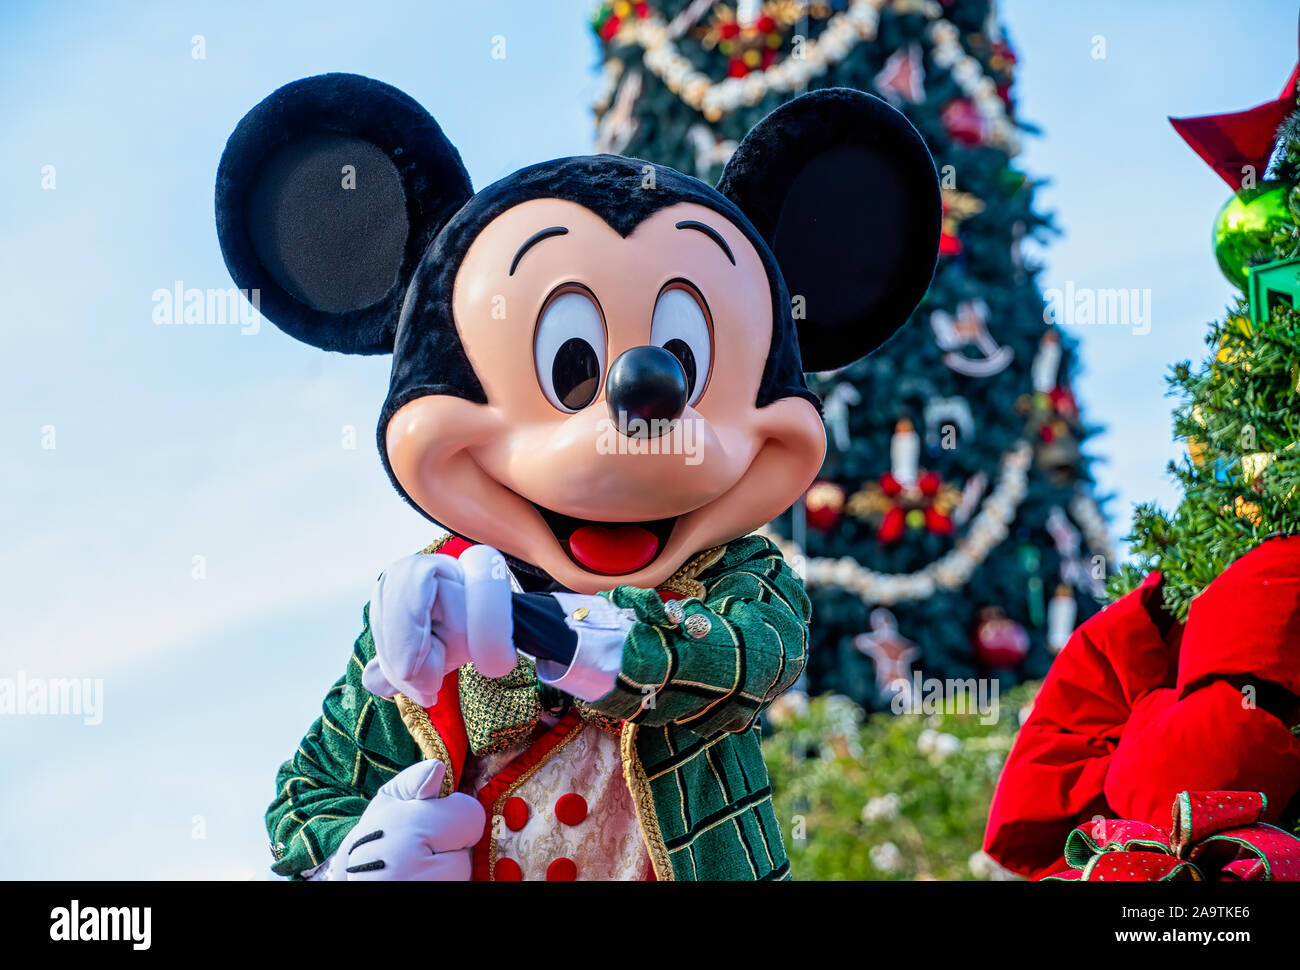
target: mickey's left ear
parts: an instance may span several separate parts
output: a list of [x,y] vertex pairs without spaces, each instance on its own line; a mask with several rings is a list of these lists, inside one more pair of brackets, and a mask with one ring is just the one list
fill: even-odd
[[773,111],[743,138],[716,187],[743,211],[773,250],[793,301],[803,299],[803,318],[796,316],[803,367],[807,372],[841,367],[876,349],[904,324],[930,284],[937,260],[942,204],[934,161],[919,134],[901,113],[878,98],[846,88],[828,88],[806,94]]

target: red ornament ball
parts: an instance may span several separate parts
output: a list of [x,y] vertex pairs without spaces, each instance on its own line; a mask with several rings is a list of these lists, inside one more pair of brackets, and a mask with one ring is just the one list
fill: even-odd
[[960,143],[971,146],[978,146],[984,142],[987,132],[986,122],[974,102],[966,98],[958,98],[950,102],[942,109],[941,119],[949,136]]
[[980,611],[974,633],[974,647],[977,659],[985,668],[1000,669],[1010,669],[1019,666],[1028,653],[1030,645],[1028,633],[1020,623],[1007,617],[1000,608],[992,607]]
[[599,33],[602,40],[611,40],[618,32],[622,24],[621,18],[612,14],[605,21],[601,27]]

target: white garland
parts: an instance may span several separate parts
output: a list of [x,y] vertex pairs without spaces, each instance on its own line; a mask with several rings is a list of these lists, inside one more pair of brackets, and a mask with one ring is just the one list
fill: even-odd
[[990,140],[1005,147],[1014,155],[1019,149],[1019,134],[1014,123],[1007,117],[1005,104],[998,93],[996,82],[983,73],[983,68],[978,59],[966,53],[961,44],[959,31],[951,22],[939,18],[928,28],[934,47],[932,57],[935,63],[947,69],[962,91],[974,104],[988,125]]
[[1110,534],[1108,525],[1098,506],[1095,498],[1080,489],[1070,503],[1069,509],[1084,533],[1085,541],[1090,552],[1104,556],[1108,563],[1114,564],[1117,559],[1115,547]]
[[612,58],[603,65],[600,88],[593,102],[593,107],[599,117],[610,107],[625,66],[620,59]]
[[1033,447],[1022,441],[1002,458],[997,485],[972,521],[968,529],[952,550],[915,572],[904,574],[883,573],[868,569],[851,557],[831,558],[807,558],[795,544],[776,535],[766,527],[758,532],[776,543],[786,558],[810,587],[829,586],[842,587],[856,594],[868,605],[886,605],[927,599],[939,590],[954,590],[963,587],[989,553],[1006,538],[1027,488],[1027,474],[1032,461]]
[[[714,123],[742,106],[755,106],[767,93],[803,90],[811,80],[845,58],[859,42],[875,40],[881,10],[894,0],[854,0],[848,9],[831,17],[818,38],[803,41],[801,57],[789,56],[766,70],[753,70],[743,78],[729,78],[716,82],[699,70],[675,47],[674,34],[657,13],[627,25],[619,35],[642,48],[645,66],[685,103]],[[1014,154],[1019,150],[1019,136],[992,79],[984,75],[980,62],[962,49],[958,28],[940,16],[942,8],[934,1],[921,8],[933,22],[930,28],[935,63],[948,69],[963,93],[971,99],[987,124],[990,140]],[[598,112],[609,103],[624,65],[614,59],[606,64],[603,89],[596,102]]]

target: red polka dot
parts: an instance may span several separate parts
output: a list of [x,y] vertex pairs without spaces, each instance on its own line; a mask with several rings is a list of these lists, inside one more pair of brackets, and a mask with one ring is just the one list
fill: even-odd
[[502,812],[506,826],[513,831],[518,831],[524,827],[528,820],[530,812],[527,803],[520,797],[511,797],[505,802]]
[[576,881],[577,869],[576,865],[570,858],[562,857],[553,861],[548,868],[546,877],[548,881]]
[[555,813],[558,820],[565,825],[576,826],[587,818],[588,808],[585,798],[575,793],[568,793],[558,799],[555,806]]
[[511,859],[507,858],[497,860],[494,871],[494,879],[497,881],[522,881],[522,871],[518,863]]

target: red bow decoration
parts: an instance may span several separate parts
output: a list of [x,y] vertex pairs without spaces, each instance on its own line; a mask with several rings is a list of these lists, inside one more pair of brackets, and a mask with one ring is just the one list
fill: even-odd
[[1168,806],[1183,791],[1264,792],[1261,820],[1272,823],[1300,789],[1300,739],[1289,728],[1300,721],[1295,699],[1300,696],[1300,536],[1270,538],[1232,564],[1193,601],[1185,627],[1163,611],[1160,574],[1154,573],[1139,587],[1081,625],[1055,660],[1006,760],[991,806],[983,848],[1002,866],[1036,879],[1063,869],[1062,847],[1072,829],[1095,817],[1130,819],[1156,827],[1168,825]]
[[1261,179],[1275,145],[1278,127],[1297,106],[1297,83],[1300,78],[1300,63],[1298,63],[1278,99],[1239,112],[1184,118],[1169,118],[1171,124],[1189,145],[1235,191],[1242,189],[1243,169],[1249,165]]
[[1267,802],[1263,792],[1183,791],[1174,801],[1172,832],[1167,832],[1147,822],[1121,819],[1100,820],[1074,829],[1066,839],[1065,858],[1071,869],[1044,877],[1045,881],[1300,881],[1300,839],[1261,821]]

